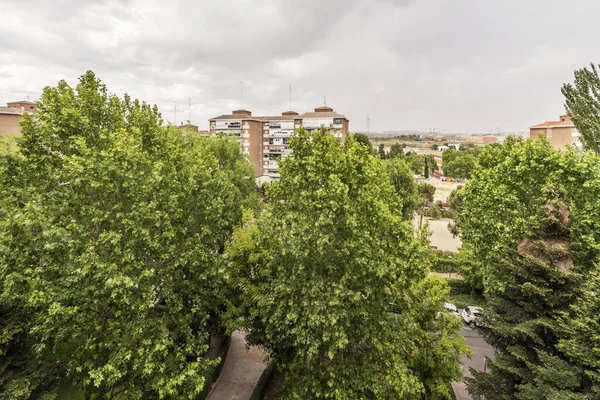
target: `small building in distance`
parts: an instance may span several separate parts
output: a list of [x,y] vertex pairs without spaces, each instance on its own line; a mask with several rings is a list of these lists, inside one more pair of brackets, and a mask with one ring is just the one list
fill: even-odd
[[547,138],[555,149],[565,149],[567,145],[581,146],[578,133],[575,126],[572,121],[570,116],[567,114],[565,115],[561,115],[559,121],[548,121],[530,127],[530,137],[533,141],[538,140],[540,135],[543,137]]
[[19,136],[21,135],[20,122],[22,119],[24,113],[29,113],[31,116],[37,112],[37,107],[36,103],[28,101],[16,101],[8,103],[4,106],[0,107],[0,137]]
[[193,124],[188,121],[185,125],[182,121],[180,126],[177,126],[177,129],[182,132],[189,132],[196,133],[200,136],[210,136],[210,132],[206,130],[200,130],[198,126]]
[[499,142],[498,141],[498,137],[494,136],[483,136],[482,139],[484,145],[495,143]]

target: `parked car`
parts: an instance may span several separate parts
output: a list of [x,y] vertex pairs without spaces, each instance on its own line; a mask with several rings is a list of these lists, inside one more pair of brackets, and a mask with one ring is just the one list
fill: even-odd
[[459,313],[458,309],[457,308],[454,304],[446,302],[445,303],[444,301],[443,306],[448,312],[458,315]]
[[479,307],[475,306],[469,306],[460,311],[460,315],[464,322],[468,325],[472,325],[477,322],[475,320],[483,314],[483,309]]

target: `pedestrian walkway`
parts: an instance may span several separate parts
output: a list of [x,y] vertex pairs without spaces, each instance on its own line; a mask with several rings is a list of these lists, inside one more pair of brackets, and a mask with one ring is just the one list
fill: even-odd
[[262,373],[268,364],[267,355],[264,351],[254,346],[247,349],[246,336],[245,332],[239,331],[234,331],[231,338],[231,342],[227,357],[219,377],[208,396],[206,400],[248,400]]
[[472,400],[472,398],[468,392],[466,388],[466,386],[464,382],[452,382],[452,387],[454,391],[456,399],[459,400]]

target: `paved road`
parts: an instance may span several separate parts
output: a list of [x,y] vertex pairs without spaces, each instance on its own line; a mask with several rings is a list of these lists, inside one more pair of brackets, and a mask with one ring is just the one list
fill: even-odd
[[267,354],[262,350],[256,347],[246,348],[245,333],[240,331],[234,331],[232,335],[231,343],[227,357],[219,378],[208,396],[206,400],[248,400],[250,397],[255,386],[267,365]]
[[[423,220],[423,224],[427,221],[429,224],[429,230],[432,234],[431,239],[431,245],[436,247],[440,250],[457,252],[462,243],[459,237],[453,237],[447,227],[448,223],[452,220],[446,219],[432,220],[424,216]],[[414,226],[418,228],[419,220],[419,216],[416,216],[413,222]]]
[[[463,376],[471,377],[471,374],[468,368],[473,368],[480,371],[484,371],[484,357],[486,356],[493,360],[494,358],[494,349],[489,345],[488,345],[477,331],[466,326],[464,326],[460,334],[465,337],[465,341],[473,349],[474,353],[473,358],[463,357],[461,360],[462,364]],[[463,382],[453,382],[452,386],[454,388],[457,400],[472,400],[471,396],[469,395]]]

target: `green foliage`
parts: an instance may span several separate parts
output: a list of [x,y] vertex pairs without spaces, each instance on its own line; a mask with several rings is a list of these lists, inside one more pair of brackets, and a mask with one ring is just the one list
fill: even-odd
[[[101,81],[88,71],[74,89],[62,80],[57,87],[44,89],[35,119],[26,115],[22,124],[23,136],[16,156],[2,157],[0,172],[0,190],[4,193],[0,208],[0,308],[3,315],[0,336],[9,350],[18,344],[24,355],[12,354],[22,362],[0,372],[3,391],[18,399],[42,398],[40,391],[52,392],[60,378],[84,390],[87,398],[193,398],[203,389],[205,372],[216,362],[203,359],[210,332],[218,329],[216,317],[224,305],[221,254],[234,226],[241,221],[243,206],[251,206],[256,194],[248,182],[253,182],[252,169],[243,159],[238,144],[225,138],[211,139],[179,134],[176,129],[164,127],[157,109],[126,96],[122,100],[108,93]],[[24,379],[16,380],[11,376],[15,372]]]
[[559,341],[558,348],[567,355],[572,364],[577,365],[583,372],[584,388],[579,398],[598,398],[600,394],[600,349],[598,345],[600,341],[600,300],[600,278],[596,274],[586,286],[584,294],[571,309],[571,313],[565,313],[561,319],[561,327],[566,333],[565,338]]
[[419,183],[417,186],[417,191],[420,199],[420,203],[422,207],[428,206],[432,204],[434,199],[434,195],[436,191],[435,186],[427,183]]
[[453,252],[437,250],[432,250],[431,265],[431,271],[442,273],[446,273],[451,272],[460,273],[460,265],[457,258],[458,254]]
[[447,176],[455,178],[463,178],[470,179],[477,163],[477,156],[472,153],[477,151],[459,151],[452,149],[443,150],[442,156],[442,160],[444,172]]
[[[457,333],[461,323],[456,319],[434,319],[448,293],[446,282],[427,278],[427,248],[425,234],[415,235],[410,221],[404,221],[397,211],[401,204],[386,173],[384,164],[351,138],[343,146],[325,131],[316,131],[310,136],[302,130],[290,141],[295,153],[281,163],[281,181],[268,189],[269,206],[256,219],[248,218],[244,228],[237,231],[227,252],[230,262],[230,276],[238,276],[242,312],[235,310],[234,314],[243,315],[250,342],[269,348],[275,361],[285,375],[282,398],[376,398],[380,399],[421,398],[433,393],[448,397],[447,381],[460,377],[459,359],[467,350],[462,339]],[[390,312],[390,302],[395,303],[398,314]]]
[[372,144],[370,139],[368,135],[364,133],[355,133],[350,136],[353,137],[356,142],[363,144],[368,147],[368,148],[370,152],[372,148]]
[[424,176],[427,180],[429,177],[429,162],[428,158],[425,158],[424,172]]
[[434,156],[431,154],[425,154],[424,156],[423,154],[424,161],[426,164],[428,169],[432,171],[434,171],[438,169],[438,165],[436,160]]
[[395,143],[391,145],[390,150],[388,156],[390,159],[398,157],[402,157],[404,156],[403,147],[400,143]]
[[461,217],[463,248],[470,254],[484,279],[489,306],[486,312],[491,323],[483,332],[486,340],[499,351],[487,374],[474,372],[474,378],[469,381],[469,390],[476,395],[485,395],[486,399],[501,399],[584,398],[590,382],[579,366],[556,346],[570,335],[560,325],[560,319],[583,294],[585,277],[598,275],[596,264],[600,250],[600,176],[597,158],[590,153],[584,154],[573,151],[557,152],[544,140],[533,142],[509,137],[500,151],[493,149],[496,166],[478,169],[474,178],[465,188]]
[[406,153],[404,158],[407,163],[411,168],[414,174],[422,174],[424,167],[424,161],[423,157],[413,152],[409,152],[407,153]]
[[563,85],[562,92],[565,97],[565,107],[578,131],[584,148],[600,155],[600,79],[596,65],[592,63],[589,68],[583,68],[574,72],[574,82]]
[[396,196],[396,200],[399,200],[401,205],[401,214],[405,220],[411,220],[414,213],[419,207],[420,201],[417,185],[413,176],[412,172],[406,163],[402,158],[396,157],[385,161],[386,171]]
[[460,215],[463,207],[464,187],[463,185],[459,185],[457,188],[452,191],[448,198],[449,217],[454,220],[448,224],[448,228],[450,232],[455,237],[460,234],[460,230],[461,224]]
[[450,288],[450,302],[454,304],[458,308],[464,308],[468,306],[472,306],[487,307],[487,301],[480,290],[473,290],[472,286],[467,281],[456,279],[449,279],[448,284]]
[[387,158],[387,156],[385,150],[384,144],[383,143],[379,145],[378,154],[380,158],[381,159],[383,160]]

